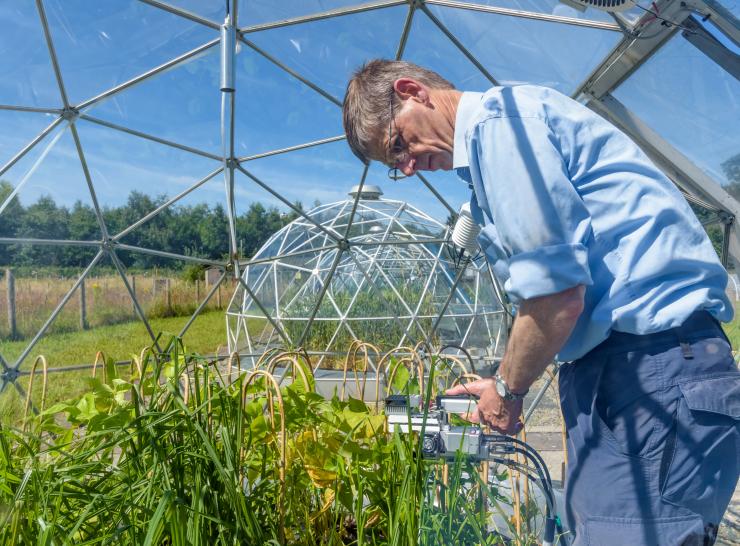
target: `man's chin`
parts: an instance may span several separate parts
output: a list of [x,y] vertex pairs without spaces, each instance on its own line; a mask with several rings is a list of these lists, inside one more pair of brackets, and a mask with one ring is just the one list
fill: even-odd
[[431,159],[428,170],[433,171],[441,170],[444,171],[448,171],[452,169],[452,162],[450,158],[446,157],[442,157],[436,156]]

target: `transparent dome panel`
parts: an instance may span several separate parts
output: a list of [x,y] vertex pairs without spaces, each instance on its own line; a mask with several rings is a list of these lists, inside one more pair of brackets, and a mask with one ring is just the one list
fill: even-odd
[[183,10],[217,23],[222,23],[226,15],[226,2],[223,0],[166,0],[168,4],[180,10]]
[[93,97],[192,49],[217,36],[214,30],[141,2],[97,2],[93,0],[49,0],[44,3],[51,33],[62,73],[66,90],[71,102],[76,104]]
[[372,161],[368,174],[366,183],[380,185],[384,193],[383,198],[406,202],[424,211],[425,215],[431,217],[444,224],[446,220],[452,211],[458,212],[461,203],[469,201],[472,192],[464,181],[458,177],[454,171],[447,172],[443,171],[420,173],[434,190],[433,193],[418,176],[414,176],[395,181],[389,179],[387,175],[388,167]]
[[26,155],[2,175],[0,206],[0,219],[8,232],[11,225],[15,227],[11,236],[21,239],[40,239],[98,241],[102,240],[101,220],[98,215],[103,213],[96,206],[81,162],[73,131],[66,123],[62,123],[42,140]]
[[83,115],[109,123],[123,130],[130,130],[194,149],[196,153],[209,154],[212,159],[223,151],[220,126],[221,106],[221,94],[219,88],[220,52],[217,44],[197,54],[184,60],[165,71],[150,76],[136,85],[117,92],[84,109]]
[[[335,202],[346,198],[348,188],[359,182],[364,166],[352,155],[345,141],[340,141],[299,150],[284,154],[280,154],[241,163],[242,167],[291,203],[299,202],[307,210],[313,208],[315,204]],[[264,203],[280,207],[281,211],[288,212],[285,204],[242,173],[238,171],[236,202],[239,211],[248,205],[250,199],[257,199]],[[320,223],[334,221],[335,213],[323,213],[321,217],[316,219]]]
[[595,9],[587,8],[583,11],[570,6],[556,0],[474,0],[469,3],[485,6],[489,6],[527,12],[531,12],[585,20],[590,20],[606,22],[613,22],[613,20],[607,12]]
[[425,67],[438,73],[453,84],[457,89],[482,91],[493,85],[460,50],[434,23],[430,18],[423,13],[415,13],[402,59]]
[[57,117],[50,114],[24,112],[20,111],[0,109],[0,126],[4,127],[0,134],[0,179],[2,179],[4,172],[11,167],[11,161],[16,160],[34,147],[33,141],[35,140],[54,123],[59,121]]
[[0,81],[0,104],[48,108],[61,108],[62,102],[35,3],[18,1],[16,2],[3,2],[0,6],[0,73],[4,74]]
[[[152,329],[158,331],[170,329],[174,319],[158,315],[152,310],[150,298],[152,279],[134,270],[125,271],[126,282],[109,257],[103,255],[94,264],[90,263],[83,267],[67,267],[51,273],[40,268],[32,269],[14,267],[17,320],[17,331],[14,339],[10,339],[6,332],[0,332],[0,353],[7,363],[14,364],[20,361],[21,369],[28,370],[38,355],[45,355],[51,368],[83,363],[90,365],[95,361],[100,339],[107,339],[105,357],[124,362],[153,343],[153,337],[134,309],[131,296],[132,287],[145,310]],[[46,252],[44,247],[22,245],[26,251]],[[77,377],[58,376],[60,381],[69,381],[72,388]],[[216,343],[220,342],[219,332],[213,331]],[[36,335],[41,332],[45,335],[37,339]],[[160,271],[162,278],[167,274]]]
[[236,154],[240,157],[250,157],[254,155],[343,134],[341,122],[341,108],[245,44],[241,44],[236,60],[236,99],[235,114],[236,136]]
[[298,17],[308,16],[314,14],[356,5],[360,2],[356,0],[283,0],[276,2],[269,0],[239,0],[240,26],[277,22]]
[[408,6],[398,6],[280,28],[249,34],[247,38],[277,57],[301,74],[339,100],[343,98],[347,83],[352,74],[363,62],[373,58],[394,58],[398,47]]
[[[161,250],[207,257],[219,257],[228,253],[227,226],[223,206],[225,202],[220,163],[179,149],[163,145],[97,124],[82,120],[76,124],[87,164],[99,204],[104,210],[109,233],[123,242],[137,246],[150,247],[154,245]],[[179,224],[177,240],[164,241],[156,230],[168,225]],[[151,219],[136,227],[137,222],[151,217]],[[222,231],[223,237],[216,236],[214,230]],[[150,216],[158,210],[157,216]]]
[[121,269],[115,268],[122,283],[117,293],[120,300],[119,307],[111,307],[111,312],[118,308],[124,316],[129,314],[140,320],[134,301],[143,313],[148,327],[156,335],[161,332],[160,347],[167,344],[173,336],[181,337],[188,349],[204,354],[212,354],[225,339],[223,312],[228,306],[229,299],[238,286],[232,278],[222,278],[223,268],[215,267],[210,268],[199,263],[184,259],[176,259],[145,252],[116,249],[116,256]]
[[536,84],[554,88],[566,94],[571,94],[585,78],[622,38],[621,32],[596,29],[551,22],[432,6],[431,10],[439,19],[486,68],[501,85]]
[[[665,45],[614,92],[614,96],[713,179],[724,186],[736,199],[740,197],[740,138],[737,121],[740,117],[740,83],[690,43],[679,35]],[[675,113],[684,112],[684,116]]]
[[[62,334],[78,330],[80,322],[80,302],[79,293],[74,291],[74,286],[92,260],[88,260],[83,266],[54,267],[55,263],[63,259],[63,253],[78,249],[43,245],[18,244],[12,248],[13,254],[12,268],[2,270],[2,286],[5,293],[13,292],[15,304],[14,322],[7,320],[0,321],[0,353],[8,365],[15,365],[22,356],[24,365],[30,365],[38,352],[31,352],[29,348],[34,338],[41,329],[46,326],[45,332],[50,335]],[[61,358],[55,359],[57,363],[74,363],[78,361],[70,357],[69,362],[61,362]],[[0,245],[0,254],[9,249],[4,245]],[[12,290],[9,285],[8,270],[12,276]]]

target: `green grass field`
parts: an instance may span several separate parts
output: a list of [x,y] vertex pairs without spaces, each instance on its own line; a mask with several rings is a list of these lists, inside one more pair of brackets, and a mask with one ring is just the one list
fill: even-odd
[[[54,367],[93,362],[97,351],[103,350],[107,356],[116,360],[128,360],[132,353],[137,354],[146,346],[151,345],[151,339],[142,322],[137,320],[121,324],[97,327],[90,330],[48,335],[41,339],[23,363],[22,369],[29,369],[36,355],[43,354],[46,358],[50,367]],[[226,344],[225,315],[223,311],[212,311],[200,314],[186,333],[184,341],[189,349],[202,354],[215,352],[217,346]],[[189,317],[154,318],[150,322],[155,333],[161,332],[165,335],[176,335],[186,323]],[[16,360],[28,344],[28,340],[0,343],[0,352],[5,358]]]
[[[138,355],[143,348],[151,344],[151,339],[144,326],[139,320],[126,323],[100,327],[85,331],[49,335],[42,338],[20,367],[25,370],[30,369],[37,355],[44,355],[50,367],[62,367],[79,364],[93,364],[97,351],[103,350],[106,356],[116,361],[129,360],[133,354]],[[199,316],[190,327],[183,339],[187,349],[202,354],[210,354],[226,344],[225,316],[223,311],[210,311]],[[49,374],[47,405],[76,396],[87,389],[86,377],[91,374],[90,369]],[[24,401],[13,387],[8,387],[0,396],[0,424],[15,423],[22,417]],[[155,333],[163,332],[164,340],[178,333],[190,317],[152,319],[151,324]],[[13,364],[28,344],[27,340],[0,343],[0,353]],[[39,402],[41,394],[41,377],[39,372],[33,388],[33,401]],[[28,385],[28,377],[23,377],[18,381],[25,389]],[[128,368],[122,367],[122,373],[128,373]]]

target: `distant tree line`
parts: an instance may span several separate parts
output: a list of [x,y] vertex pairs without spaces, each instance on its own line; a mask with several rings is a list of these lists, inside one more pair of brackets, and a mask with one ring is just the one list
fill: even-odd
[[[172,205],[124,237],[120,242],[141,247],[213,259],[222,259],[229,253],[229,235],[227,215],[221,204]],[[59,205],[50,196],[42,196],[34,203],[25,206],[15,196],[0,216],[0,237],[99,241],[101,237],[97,218],[92,207],[79,201],[70,207]],[[96,252],[95,248],[77,246],[23,245],[0,244],[0,266],[10,265],[44,267],[83,267],[89,264]],[[235,219],[238,245],[242,256],[251,257],[271,235],[296,217],[296,213],[284,214],[274,207],[266,207],[259,203],[252,203],[247,210]],[[124,205],[103,208],[102,214],[109,232],[113,235],[125,229],[165,202],[166,196],[151,197],[133,190]],[[136,252],[118,252],[121,261],[128,267],[141,268],[162,267],[173,268],[178,266],[171,260]],[[0,205],[14,189],[7,181],[0,181]]]
[[[197,204],[169,207],[122,239],[126,244],[176,253],[220,260],[228,255],[228,225],[226,212],[222,205]],[[15,197],[0,216],[0,237],[82,240],[100,240],[100,232],[94,211],[90,206],[78,201],[70,208],[57,204],[50,196],[42,196],[35,203],[25,206]],[[76,246],[10,245],[0,244],[0,265],[67,267],[83,267],[90,263],[96,249]],[[284,214],[274,207],[267,208],[259,203],[252,203],[247,211],[236,218],[237,243],[242,256],[251,257],[271,235],[296,217],[295,213]],[[165,202],[166,196],[151,197],[140,192],[132,191],[123,206],[103,208],[103,216],[111,235],[120,232]],[[159,267],[174,268],[172,260],[139,253],[119,252],[119,256],[126,267],[143,268]],[[740,152],[721,164],[729,182],[724,189],[740,201]],[[723,235],[721,226],[709,225],[706,229],[717,252],[721,252]],[[14,188],[8,182],[0,180],[0,205]],[[711,211],[692,205],[695,212],[702,222],[711,216]]]

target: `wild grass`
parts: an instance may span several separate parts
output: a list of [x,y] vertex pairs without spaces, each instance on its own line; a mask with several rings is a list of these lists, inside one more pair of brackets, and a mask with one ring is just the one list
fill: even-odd
[[[153,270],[127,276],[128,282],[135,287],[136,298],[149,319],[191,315],[208,293],[204,282],[197,284],[171,274],[164,275]],[[38,331],[65,295],[71,289],[82,270],[75,276],[17,277],[15,281],[17,338],[28,339]],[[137,318],[130,295],[120,276],[116,275],[91,276],[85,280],[87,327],[93,328],[132,321]],[[81,330],[80,312],[81,301],[79,288],[73,295],[51,326],[49,333],[63,333]],[[208,304],[207,310],[224,309],[236,285],[231,281],[225,281]],[[0,340],[8,340],[10,335],[5,304],[8,280],[4,278],[0,285],[2,297],[2,319],[0,323]]]

